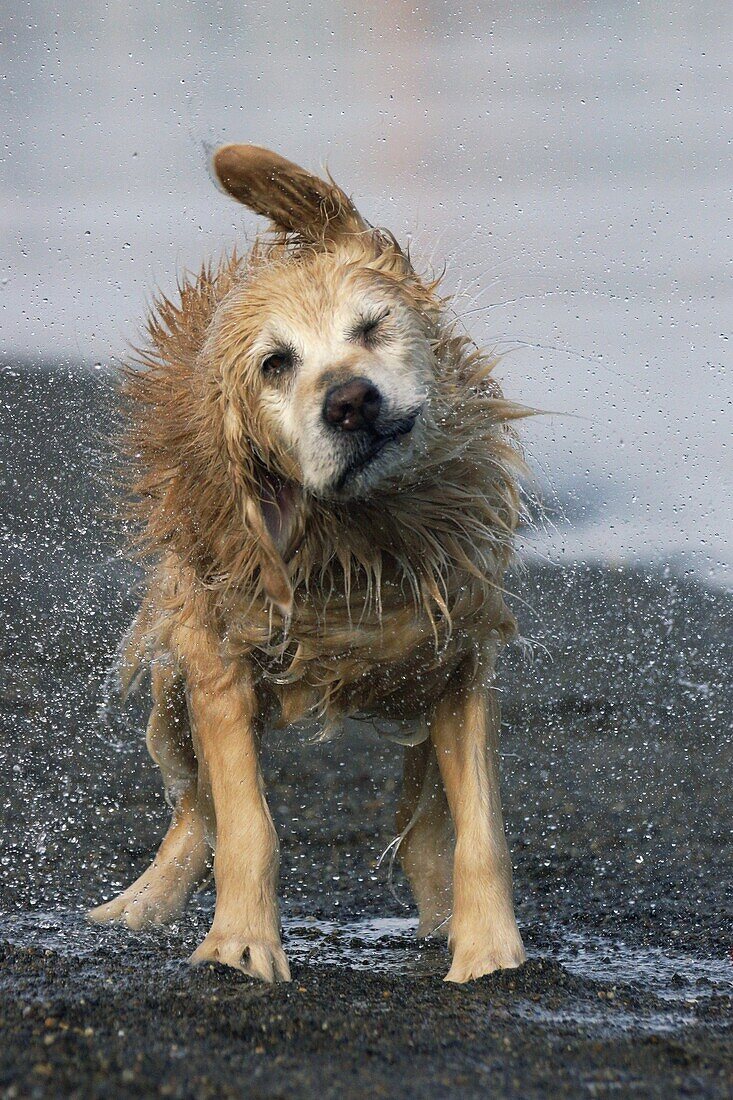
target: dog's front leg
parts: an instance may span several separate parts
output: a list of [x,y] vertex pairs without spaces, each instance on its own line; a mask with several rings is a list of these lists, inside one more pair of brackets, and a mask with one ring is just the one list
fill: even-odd
[[289,967],[280,942],[277,896],[278,858],[277,836],[265,799],[263,782],[259,762],[257,727],[258,713],[257,696],[250,680],[241,669],[224,668],[213,643],[197,648],[196,661],[189,664],[188,700],[199,769],[199,787],[202,804],[207,803],[216,829],[214,868],[217,896],[213,927],[191,958],[192,964],[215,960],[266,981],[290,980]]
[[493,692],[482,683],[475,661],[471,657],[459,669],[433,714],[430,730],[456,832],[453,878],[453,911],[450,926],[449,942],[453,958],[446,980],[461,983],[499,969],[518,967],[526,958],[514,915],[510,856],[504,834],[500,796],[498,758],[499,713]]

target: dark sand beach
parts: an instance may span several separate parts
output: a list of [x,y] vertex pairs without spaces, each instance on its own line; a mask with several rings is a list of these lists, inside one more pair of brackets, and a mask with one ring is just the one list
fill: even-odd
[[666,571],[623,567],[527,565],[510,579],[523,634],[535,643],[532,661],[517,644],[501,660],[503,782],[518,914],[530,958],[525,967],[460,987],[446,985],[447,953],[442,945],[418,947],[411,935],[414,913],[402,875],[376,863],[392,837],[400,768],[399,748],[355,729],[327,744],[308,745],[300,733],[274,735],[265,747],[269,800],[281,837],[283,933],[295,980],[288,986],[267,987],[220,968],[190,970],[185,961],[211,920],[213,895],[205,889],[176,927],[143,935],[86,926],[82,911],[127,884],[149,861],[167,821],[161,785],[144,748],[144,697],[125,709],[105,686],[117,642],[135,607],[136,570],[123,555],[119,533],[109,518],[108,459],[103,440],[115,413],[105,375],[4,367],[2,374],[2,667],[0,677],[0,1097],[434,1097],[729,1096],[733,1093],[731,885],[733,865],[730,646],[733,635],[733,597]]

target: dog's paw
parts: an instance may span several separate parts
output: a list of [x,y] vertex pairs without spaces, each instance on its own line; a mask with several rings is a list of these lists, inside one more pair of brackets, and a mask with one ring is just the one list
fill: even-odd
[[90,910],[86,914],[88,920],[94,923],[121,923],[134,932],[152,926],[165,924],[181,914],[186,899],[167,893],[157,892],[150,888],[136,889],[129,889],[110,901]]
[[231,967],[251,977],[268,982],[290,982],[291,976],[288,961],[279,942],[268,942],[258,941],[245,935],[235,936],[218,933],[212,929],[189,959],[190,964],[197,965],[213,962]]
[[444,981],[461,984],[503,969],[513,969],[522,965],[526,960],[526,955],[518,929],[513,934],[505,936],[499,941],[494,937],[487,937],[464,946],[456,944],[450,969]]

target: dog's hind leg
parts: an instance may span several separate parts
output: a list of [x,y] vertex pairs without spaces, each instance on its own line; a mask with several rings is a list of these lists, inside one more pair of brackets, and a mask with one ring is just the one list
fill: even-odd
[[454,837],[450,813],[434,749],[430,741],[426,740],[422,744],[405,747],[402,796],[397,811],[397,824],[400,861],[410,883],[419,913],[418,937],[448,936],[452,901],[452,869]]
[[119,921],[134,929],[167,922],[179,915],[195,889],[208,873],[211,856],[205,833],[204,822],[198,806],[197,770],[191,742],[182,682],[170,666],[155,662],[152,668],[153,705],[147,729],[147,743],[150,754],[161,769],[169,799],[174,806],[171,824],[150,867],[126,890],[115,899],[90,911],[87,916],[95,922]]
[[504,834],[500,796],[498,758],[499,711],[494,690],[484,685],[478,660],[469,657],[450,682],[446,692],[436,707],[430,723],[430,732],[455,826],[456,836],[453,877],[454,898],[449,941],[453,958],[447,981],[464,982],[498,969],[518,967],[526,959],[513,908],[511,862]]

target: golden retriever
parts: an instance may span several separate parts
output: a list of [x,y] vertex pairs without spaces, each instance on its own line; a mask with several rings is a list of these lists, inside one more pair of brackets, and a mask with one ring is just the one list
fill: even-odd
[[496,362],[459,330],[435,282],[421,279],[391,233],[371,227],[342,190],[261,147],[228,144],[214,153],[214,171],[224,190],[272,223],[244,259],[235,254],[181,284],[179,300],[158,300],[149,321],[149,342],[125,373],[131,493],[150,563],[147,593],[125,648],[122,679],[129,684],[144,666],[152,673],[152,706],[146,739],[173,809],[171,825],[149,869],[119,897],[91,911],[93,921],[120,921],[135,929],[176,916],[213,865],[216,887],[215,919],[191,962],[218,961],[266,981],[290,979],[281,942],[277,899],[278,841],[266,801],[257,749],[265,728],[314,716],[328,730],[347,717],[374,721],[405,744],[404,781],[397,822],[399,855],[419,909],[418,936],[447,935],[453,960],[446,980],[461,982],[522,963],[525,956],[513,909],[511,863],[503,829],[498,768],[499,714],[493,682],[495,653],[515,628],[503,598],[502,575],[511,554],[518,509],[516,473],[522,462],[510,423],[526,411],[505,399],[491,373]]

